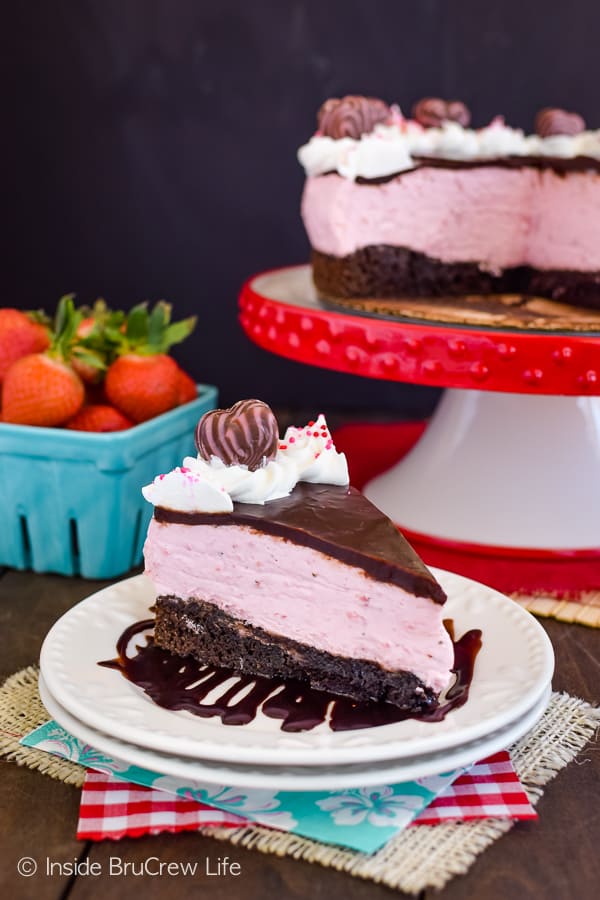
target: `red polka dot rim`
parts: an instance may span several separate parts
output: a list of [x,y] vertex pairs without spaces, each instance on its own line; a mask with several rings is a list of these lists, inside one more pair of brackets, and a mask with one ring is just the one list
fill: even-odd
[[373,378],[447,388],[424,434],[406,456],[399,452],[400,461],[371,478],[364,486],[365,495],[403,528],[427,562],[467,574],[505,590],[542,589],[566,592],[599,589],[600,475],[600,335],[567,332],[528,332],[390,319],[323,309],[316,297],[309,266],[297,266],[256,275],[244,285],[240,299],[240,321],[248,336],[263,349],[304,363]]
[[244,284],[240,297],[240,322],[248,337],[263,349],[302,363],[377,379],[434,386],[543,395],[600,396],[600,336],[573,332],[525,332],[517,330],[449,325],[413,320],[394,320],[362,314],[353,314],[325,309],[316,297],[309,265],[282,268],[255,275]]

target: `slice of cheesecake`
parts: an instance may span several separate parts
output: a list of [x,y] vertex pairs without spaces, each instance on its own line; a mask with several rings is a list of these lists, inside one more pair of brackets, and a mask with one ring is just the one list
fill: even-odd
[[[155,643],[173,653],[248,674],[306,679],[312,687],[363,701],[385,701],[412,712],[430,708],[451,679],[453,647],[442,621],[445,593],[390,520],[357,491],[347,485],[344,466],[321,417],[305,429],[290,429],[270,460],[252,471],[239,465],[235,480],[244,475],[242,491],[248,494],[248,481],[260,477],[273,493],[273,478],[266,478],[269,465],[284,470],[278,496],[265,502],[238,502],[239,482],[227,492],[217,482],[232,478],[232,466],[200,458],[158,480],[145,493],[156,505],[144,550],[146,569],[157,590]],[[195,495],[202,498],[196,506],[210,506],[205,497],[212,490],[227,497],[220,510],[193,509]],[[318,477],[333,479],[339,483],[319,483]]]

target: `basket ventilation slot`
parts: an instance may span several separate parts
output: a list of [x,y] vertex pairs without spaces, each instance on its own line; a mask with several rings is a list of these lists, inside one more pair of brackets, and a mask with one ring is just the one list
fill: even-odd
[[32,553],[31,542],[26,515],[20,515],[19,518],[21,537],[22,546],[23,564],[25,569],[30,569],[32,566]]
[[78,532],[76,519],[72,518],[69,521],[69,531],[71,554],[73,570],[74,575],[80,575],[80,553]]

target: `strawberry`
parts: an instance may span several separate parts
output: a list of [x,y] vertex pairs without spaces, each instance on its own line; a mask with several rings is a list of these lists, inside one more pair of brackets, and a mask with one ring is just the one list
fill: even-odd
[[15,309],[7,308],[0,310],[0,383],[2,383],[8,369],[13,362],[26,355],[43,351],[49,346],[50,342],[47,328],[40,323],[32,320],[27,314]]
[[84,401],[84,390],[82,382],[76,374],[66,363],[45,353],[26,355],[15,362],[8,371],[4,380],[2,396],[3,400],[3,418],[5,422],[41,426],[58,426],[63,424],[78,412]]
[[142,422],[169,410],[178,405],[179,391],[179,368],[172,358],[164,354],[156,354],[149,356],[134,354],[127,354],[120,357],[109,367],[105,381],[105,393],[110,402],[135,422]]
[[12,363],[5,376],[2,394],[3,418],[5,422],[42,426],[60,426],[78,412],[84,402],[84,388],[80,379],[68,364],[76,329],[79,319],[70,297],[64,297],[59,301],[55,322],[55,332],[53,340],[46,352],[29,354]]
[[170,346],[183,340],[193,329],[196,319],[192,318],[170,324],[171,307],[161,300],[149,314],[145,303],[133,308],[128,315],[125,330],[106,327],[107,337],[116,344],[118,357],[108,368],[104,387],[108,401],[135,422],[141,422],[154,417],[179,405],[181,371],[177,364],[167,353]]
[[120,411],[113,407],[105,404],[92,404],[83,408],[65,424],[68,429],[92,432],[110,432],[122,430],[132,427],[134,423],[123,415]]
[[198,395],[196,383],[192,377],[180,368],[179,370],[178,385],[178,405],[181,405],[197,399]]
[[74,355],[72,361],[72,368],[86,385],[95,385],[101,383],[103,372],[103,364],[99,358],[96,364],[82,358]]

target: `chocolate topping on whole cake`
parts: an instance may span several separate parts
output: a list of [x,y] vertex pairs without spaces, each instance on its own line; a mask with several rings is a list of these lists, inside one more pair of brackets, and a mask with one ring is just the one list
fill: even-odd
[[586,126],[583,118],[577,113],[568,111],[558,108],[544,108],[537,115],[535,121],[535,131],[542,138],[558,135],[574,136],[583,132]]
[[413,118],[424,127],[440,127],[444,122],[453,121],[466,128],[470,123],[471,117],[469,109],[462,101],[454,100],[447,101],[443,99],[430,97],[422,99],[416,103],[413,109]]
[[318,129],[323,135],[336,139],[347,137],[357,139],[363,134],[373,131],[376,124],[386,121],[390,114],[390,107],[381,99],[349,95],[341,99],[331,98],[324,103],[319,110],[317,116]]

